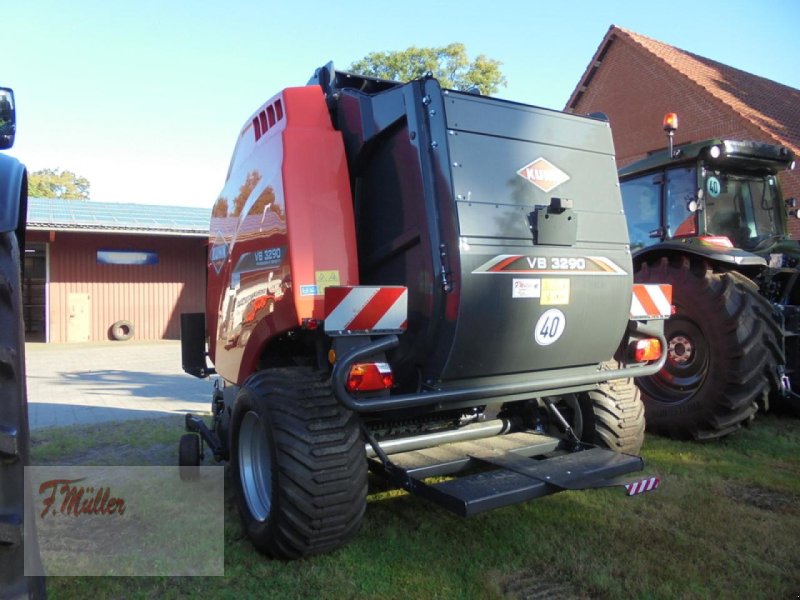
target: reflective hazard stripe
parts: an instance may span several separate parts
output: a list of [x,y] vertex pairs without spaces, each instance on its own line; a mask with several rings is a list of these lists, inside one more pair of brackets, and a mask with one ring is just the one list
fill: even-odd
[[407,327],[407,287],[378,287],[364,286],[336,287],[332,286],[325,289],[325,312],[324,329],[330,335],[340,335],[385,332],[403,332]]
[[660,479],[657,477],[650,477],[639,481],[630,483],[625,485],[626,492],[628,496],[632,496],[657,489],[660,483]]
[[634,284],[631,302],[630,315],[630,319],[665,319],[670,317],[672,313],[672,286],[668,284]]

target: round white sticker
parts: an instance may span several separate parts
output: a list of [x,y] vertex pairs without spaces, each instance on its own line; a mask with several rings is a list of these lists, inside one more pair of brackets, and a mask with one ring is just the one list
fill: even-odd
[[710,195],[715,198],[719,196],[721,191],[721,185],[719,180],[716,177],[710,176],[707,181],[707,189]]
[[537,344],[545,346],[553,343],[559,339],[565,330],[566,320],[564,313],[558,309],[549,309],[541,315],[536,324],[535,329],[535,340]]

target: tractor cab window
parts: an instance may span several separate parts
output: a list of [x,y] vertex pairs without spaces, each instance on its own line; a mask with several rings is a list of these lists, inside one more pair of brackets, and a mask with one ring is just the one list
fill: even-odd
[[661,218],[659,208],[660,187],[652,175],[645,176],[621,183],[621,188],[631,247],[634,250],[660,242],[661,230]]
[[696,212],[698,206],[697,197],[697,181],[695,168],[672,169],[666,172],[666,198],[667,234],[669,238],[693,236],[697,235]]
[[727,236],[734,246],[752,251],[760,242],[771,239],[782,233],[783,226],[778,215],[782,208],[779,204],[777,185],[774,176],[741,176],[718,171],[708,171],[705,177],[706,199],[706,229],[709,234]]

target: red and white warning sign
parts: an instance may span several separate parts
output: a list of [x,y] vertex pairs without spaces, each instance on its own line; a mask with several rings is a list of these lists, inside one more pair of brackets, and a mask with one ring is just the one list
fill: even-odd
[[666,319],[670,317],[672,313],[672,286],[669,284],[634,284],[630,312],[630,319]]
[[649,477],[638,481],[629,483],[624,486],[628,496],[632,496],[657,489],[660,484],[660,479],[657,477]]
[[324,330],[330,335],[348,335],[368,333],[398,333],[407,329],[407,288],[395,286],[386,287],[368,286],[333,286],[325,288],[325,311]]

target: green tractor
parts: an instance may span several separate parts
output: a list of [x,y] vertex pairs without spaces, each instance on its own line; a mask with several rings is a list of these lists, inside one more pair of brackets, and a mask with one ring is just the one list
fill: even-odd
[[676,438],[710,439],[725,436],[753,418],[759,407],[768,408],[771,397],[797,411],[800,406],[800,372],[798,368],[798,342],[800,334],[800,290],[798,286],[800,245],[788,236],[787,216],[796,216],[796,199],[783,200],[778,173],[795,167],[795,155],[787,147],[759,142],[713,139],[672,148],[672,135],[677,126],[677,117],[670,112],[663,125],[669,136],[669,147],[619,171],[637,283],[672,283],[674,315],[665,323],[668,359],[657,375],[637,379],[645,404],[648,429]]
[[[34,524],[25,520],[24,467],[30,463],[30,447],[26,392],[24,330],[22,314],[21,280],[27,206],[27,173],[24,166],[16,159],[0,153],[0,598],[46,598],[44,577],[25,577],[26,567],[36,572],[42,572]],[[16,120],[13,90],[0,87],[0,150],[9,149],[14,143]]]

